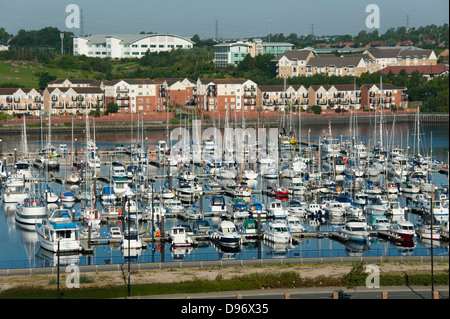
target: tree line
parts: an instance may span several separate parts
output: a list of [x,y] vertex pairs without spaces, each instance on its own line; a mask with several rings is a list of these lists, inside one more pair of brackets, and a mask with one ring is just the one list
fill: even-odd
[[[213,63],[214,55],[214,46],[217,42],[212,39],[202,39],[196,34],[191,39],[196,43],[193,49],[187,50],[178,49],[166,52],[152,53],[148,51],[145,56],[139,59],[128,58],[117,61],[106,58],[97,58],[67,54],[63,55],[59,54],[61,43],[60,35],[61,31],[50,26],[37,31],[30,31],[20,30],[16,36],[10,41],[11,47],[10,51],[0,52],[0,60],[22,60],[37,61],[48,67],[66,70],[81,70],[95,72],[97,80],[108,80],[126,78],[189,78],[195,80],[199,78],[247,78],[260,85],[278,85],[283,84],[283,79],[275,78],[273,59],[275,55],[267,54],[252,57],[248,55],[236,66],[230,65],[224,68],[216,68]],[[409,101],[423,101],[422,105],[423,111],[436,112],[449,112],[449,102],[448,75],[428,81],[417,72],[409,75],[403,72],[397,75],[389,74],[383,78],[383,83],[391,83],[395,85],[408,87]],[[352,40],[363,44],[379,40],[396,42],[406,39],[416,40],[435,40],[448,41],[448,24],[441,26],[430,26],[407,29],[402,27],[388,29],[385,34],[379,35],[377,30],[369,33],[363,30],[356,36],[345,35],[333,37],[334,41]],[[297,77],[289,79],[288,84],[309,86],[320,84],[351,84],[355,83],[359,86],[363,84],[379,83],[379,73],[366,73],[357,78],[345,76],[330,76],[318,74],[308,77]],[[294,33],[286,37],[282,34],[270,35],[271,41],[284,42],[289,42],[299,47],[307,46],[324,40],[318,39],[311,35],[299,37]],[[39,77],[39,85],[42,90],[49,81],[53,80],[56,76],[44,71]],[[64,51],[69,54],[72,49],[72,32],[64,32]],[[0,27],[0,42],[12,36]]]

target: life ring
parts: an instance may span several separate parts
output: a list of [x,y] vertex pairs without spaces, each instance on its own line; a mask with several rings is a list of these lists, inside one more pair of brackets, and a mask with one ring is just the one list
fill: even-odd
[[118,209],[119,216],[120,215],[122,214],[122,210],[120,209]]
[[161,230],[157,231],[157,236],[160,237],[161,237],[161,231],[159,231]]

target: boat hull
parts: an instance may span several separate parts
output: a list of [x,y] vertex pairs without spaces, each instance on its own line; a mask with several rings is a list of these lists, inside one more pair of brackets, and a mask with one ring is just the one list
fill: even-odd
[[45,218],[47,215],[47,207],[46,205],[44,206],[28,208],[27,208],[20,206],[16,208],[15,217],[16,221],[23,224],[30,224],[30,225],[34,224],[38,221],[37,220]]
[[69,252],[77,252],[81,250],[81,246],[79,240],[69,240],[63,239],[59,240],[59,248],[58,245],[58,241],[54,241],[49,239],[45,234],[41,224],[37,223],[36,226],[36,232],[38,236],[39,242],[41,247],[51,252],[58,252],[62,253]]

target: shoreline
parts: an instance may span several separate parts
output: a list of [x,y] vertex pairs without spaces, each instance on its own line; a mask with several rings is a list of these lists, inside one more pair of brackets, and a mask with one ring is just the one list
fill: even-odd
[[[323,115],[305,116],[301,118],[302,125],[310,126],[317,125],[326,125],[330,123],[333,125],[348,125],[350,120],[350,115],[337,115],[321,114]],[[96,132],[129,132],[131,123],[130,119],[126,120],[112,120],[109,118],[106,120],[101,118],[95,118],[95,128]],[[246,118],[246,127],[251,127],[255,128],[259,125],[263,125],[271,127],[278,127],[283,119],[280,117],[266,117],[264,118]],[[7,136],[13,134],[21,134],[23,127],[22,120],[16,121],[8,121],[0,122],[0,136]],[[416,113],[406,113],[401,114],[384,114],[383,119],[385,123],[393,123],[394,119],[396,123],[414,123],[416,119]],[[435,113],[437,114],[420,114],[420,118],[421,124],[431,124],[449,123],[449,114]],[[52,121],[52,133],[70,133],[72,129],[71,125],[67,126],[64,124],[72,120],[66,117],[65,121],[56,119]],[[167,127],[166,121],[158,120],[144,120],[144,128],[146,131],[151,130],[165,130]],[[375,119],[371,113],[367,115],[358,115],[357,120],[358,124],[369,124]],[[74,133],[84,133],[85,129],[84,119],[82,119],[74,123]],[[208,119],[203,119],[203,127],[211,127],[215,122],[219,122],[221,126],[225,123],[223,119],[216,120]],[[42,129],[38,126],[27,126],[27,133],[36,133]],[[298,115],[294,114],[292,117],[293,128],[298,127]],[[180,126],[180,124],[169,124],[168,128],[172,129]],[[40,122],[37,120],[32,120],[35,125]],[[234,124],[234,119],[229,121],[230,125]],[[236,122],[240,123],[242,121],[239,117]],[[185,122],[181,120],[181,125]],[[49,128],[45,126],[45,131]]]

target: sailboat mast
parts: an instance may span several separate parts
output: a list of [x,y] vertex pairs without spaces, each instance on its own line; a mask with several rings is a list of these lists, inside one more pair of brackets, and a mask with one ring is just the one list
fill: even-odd
[[383,96],[382,80],[382,76],[380,75],[380,112],[380,152],[383,146],[383,129],[382,125],[383,107],[383,99],[382,94]]

